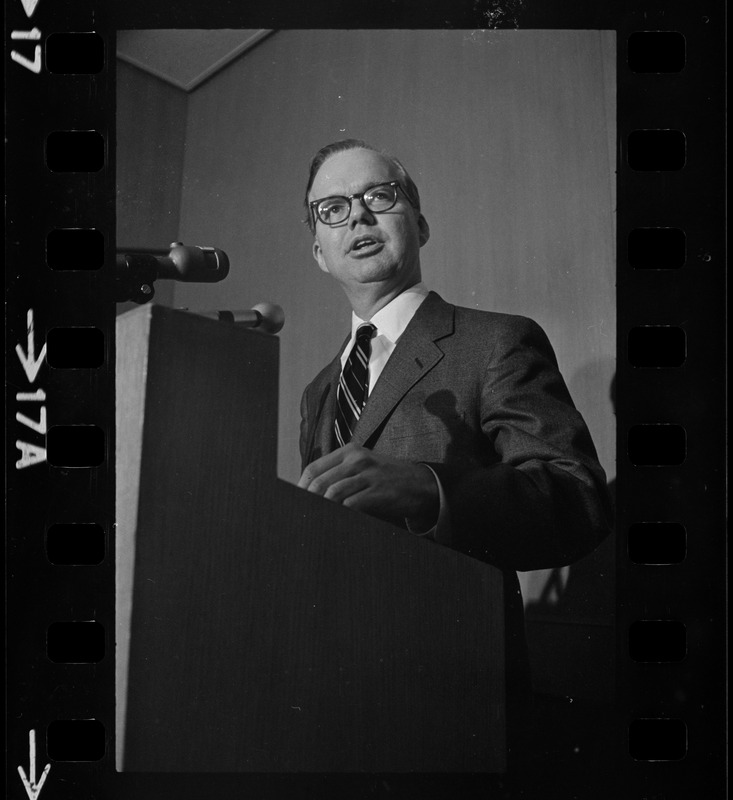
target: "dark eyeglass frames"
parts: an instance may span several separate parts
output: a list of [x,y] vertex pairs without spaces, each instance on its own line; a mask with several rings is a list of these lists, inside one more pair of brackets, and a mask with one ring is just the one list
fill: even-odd
[[397,180],[372,186],[360,193],[347,196],[331,196],[310,202],[309,205],[315,225],[316,219],[329,226],[334,226],[345,222],[351,214],[352,203],[354,199],[360,200],[368,210],[374,213],[383,213],[393,208],[397,202],[398,190],[402,188]]

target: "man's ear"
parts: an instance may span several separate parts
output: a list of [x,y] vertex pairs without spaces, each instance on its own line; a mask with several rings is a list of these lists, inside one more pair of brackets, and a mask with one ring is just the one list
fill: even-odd
[[312,254],[314,258],[318,264],[321,270],[325,272],[329,272],[322,254],[322,251],[317,239],[315,238],[312,247]]
[[418,220],[419,236],[419,243],[420,247],[426,244],[429,239],[430,235],[430,230],[429,225],[425,217],[420,213]]

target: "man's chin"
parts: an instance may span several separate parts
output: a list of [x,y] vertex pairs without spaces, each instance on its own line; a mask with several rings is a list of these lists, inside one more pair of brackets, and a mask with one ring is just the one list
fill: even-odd
[[365,270],[356,277],[359,284],[380,284],[393,285],[399,282],[398,277],[393,270],[387,269],[380,269],[375,267],[371,269]]
[[406,288],[420,280],[419,267],[415,270],[410,268],[406,265],[386,258],[384,253],[380,252],[371,257],[351,261],[344,273],[345,285],[361,286],[366,285],[381,284],[389,290],[396,288]]

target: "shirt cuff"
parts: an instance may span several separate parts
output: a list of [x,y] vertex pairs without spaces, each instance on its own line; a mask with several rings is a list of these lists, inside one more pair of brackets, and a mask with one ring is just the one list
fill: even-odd
[[414,535],[431,539],[441,544],[448,546],[451,538],[450,534],[451,530],[449,509],[441,482],[433,469],[427,464],[420,462],[430,470],[434,477],[438,488],[439,496],[439,510],[436,522],[431,528],[425,531],[417,531],[412,528],[408,520],[405,520],[408,531]]

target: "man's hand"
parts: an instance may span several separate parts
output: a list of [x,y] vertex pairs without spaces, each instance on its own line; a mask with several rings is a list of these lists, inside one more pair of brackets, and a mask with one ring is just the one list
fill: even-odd
[[439,492],[436,480],[431,470],[426,466],[392,458],[350,443],[318,459],[305,468],[297,486],[349,507],[389,521],[408,521],[414,531],[428,530],[436,523],[439,510]]

